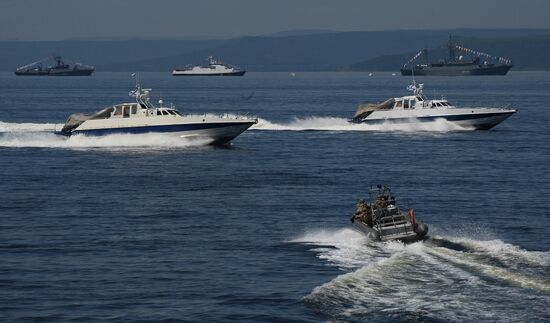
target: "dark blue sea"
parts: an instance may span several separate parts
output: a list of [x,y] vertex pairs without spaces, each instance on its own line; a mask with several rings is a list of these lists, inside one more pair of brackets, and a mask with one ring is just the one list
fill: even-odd
[[[0,321],[30,321],[309,322],[363,322],[414,321],[445,322],[484,321],[550,321],[550,72],[512,72],[504,77],[422,77],[428,97],[445,97],[458,106],[512,106],[520,111],[490,131],[461,131],[440,122],[419,127],[385,127],[351,126],[347,121],[361,102],[377,102],[405,94],[411,79],[386,73],[296,73],[251,73],[239,78],[176,78],[167,73],[141,73],[142,86],[153,88],[153,95],[189,114],[212,113],[257,116],[260,123],[237,138],[229,147],[213,147],[155,135],[59,138],[51,131],[72,113],[95,111],[113,104],[132,101],[128,94],[135,82],[129,73],[97,73],[90,77],[17,77],[10,73],[0,73]],[[390,185],[402,206],[413,206],[417,217],[430,225],[429,240],[412,244],[371,242],[352,228],[349,220],[358,199],[366,197],[369,186],[381,183]]]

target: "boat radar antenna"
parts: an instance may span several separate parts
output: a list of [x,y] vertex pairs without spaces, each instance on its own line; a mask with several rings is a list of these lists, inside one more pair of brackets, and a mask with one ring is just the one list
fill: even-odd
[[130,96],[134,97],[136,98],[136,102],[142,105],[142,104],[149,108],[152,108],[152,104],[151,106],[149,98],[150,91],[153,89],[142,89],[140,83],[140,77],[138,72],[137,72],[130,74],[135,78],[136,86],[135,90],[131,91],[130,92]]
[[411,69],[412,80],[412,84],[411,84],[407,86],[407,90],[414,93],[416,96],[418,88],[414,77],[414,65]]

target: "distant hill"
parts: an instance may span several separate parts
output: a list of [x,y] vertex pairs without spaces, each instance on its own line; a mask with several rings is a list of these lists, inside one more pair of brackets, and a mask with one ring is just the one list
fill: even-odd
[[338,33],[339,31],[324,29],[297,29],[293,30],[290,30],[278,32],[270,34],[263,35],[263,36],[270,37],[277,37],[298,36],[310,35],[319,34]]
[[525,35],[543,33],[550,34],[550,30],[465,30],[422,30],[400,31],[358,32],[340,32],[290,36],[270,37],[245,37],[228,40],[210,48],[186,52],[178,55],[159,57],[138,61],[119,62],[101,67],[106,70],[129,70],[168,71],[177,66],[201,63],[209,55],[214,55],[229,63],[239,65],[250,71],[331,71],[344,70],[352,64],[366,59],[370,59],[384,55],[404,53],[424,46],[429,48],[437,46],[448,38],[449,33],[465,35],[491,35],[495,37],[503,35]]
[[279,37],[244,37],[230,40],[210,48],[186,52],[182,54],[160,57],[137,61],[120,62],[104,66],[104,70],[134,70],[139,67],[143,70],[170,70],[174,67],[192,63],[200,63],[209,55],[214,55],[229,63],[239,65],[251,71],[331,71],[340,69],[364,58],[369,58],[388,53],[395,53],[402,52],[415,45],[415,38],[421,34],[427,43],[433,45],[438,44],[446,33],[398,32],[348,32],[337,33]]
[[[514,65],[513,70],[550,70],[550,33],[547,35],[538,35],[518,37],[483,38],[461,37],[454,37],[455,42],[465,47],[487,53],[496,56],[508,58],[512,59]],[[355,71],[397,71],[412,57],[422,48],[420,48],[416,51],[410,51],[398,54],[380,56],[353,64],[342,70]],[[428,62],[435,62],[448,57],[448,52],[446,42],[428,50]],[[416,63],[426,63],[426,57],[422,56],[416,60]],[[463,54],[457,51],[457,55],[463,55],[467,58],[473,58]]]
[[[175,67],[191,64],[203,63],[206,56],[213,55],[228,63],[239,65],[250,71],[327,71],[350,70],[397,70],[411,54],[422,48],[435,48],[444,43],[450,33],[463,36],[466,46],[502,56],[511,56],[519,65],[534,69],[547,67],[548,52],[545,43],[550,30],[520,29],[511,30],[495,29],[460,29],[456,30],[422,30],[355,32],[342,32],[307,30],[289,31],[267,36],[243,37],[225,40],[141,40],[26,42],[0,42],[0,71],[13,71],[18,66],[30,63],[53,53],[57,53],[69,59],[87,64],[94,65],[98,71],[170,71]],[[521,52],[522,48],[533,48],[526,52]]]

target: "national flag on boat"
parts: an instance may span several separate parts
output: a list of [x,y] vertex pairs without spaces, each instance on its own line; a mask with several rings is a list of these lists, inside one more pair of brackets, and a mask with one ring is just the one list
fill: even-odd
[[413,84],[411,84],[407,86],[407,90],[411,92],[415,91],[416,90],[416,86]]
[[133,90],[129,92],[129,96],[132,97],[137,97],[137,90]]

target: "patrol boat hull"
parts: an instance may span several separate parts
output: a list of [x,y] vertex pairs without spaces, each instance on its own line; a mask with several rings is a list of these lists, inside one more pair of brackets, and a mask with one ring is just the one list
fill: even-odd
[[401,74],[404,76],[469,76],[494,75],[506,75],[513,65],[495,65],[491,66],[475,65],[444,65],[438,66],[434,64],[426,66],[418,66],[414,68],[414,74],[412,68],[405,68],[401,69]]
[[79,130],[75,130],[70,132],[58,132],[58,134],[69,136],[75,135],[98,136],[103,136],[117,134],[141,134],[156,133],[166,135],[172,137],[202,139],[209,140],[209,143],[215,145],[222,145],[228,143],[256,123],[255,121],[240,121],[237,122],[201,123],[194,123],[147,125],[137,125],[113,128],[92,128]]
[[78,70],[56,71],[18,71],[14,72],[15,75],[22,76],[90,76],[94,71],[93,69],[91,70]]
[[440,113],[435,113],[432,115],[422,115],[422,114],[406,116],[395,113],[393,116],[389,110],[383,115],[377,114],[376,112],[364,119],[360,120],[351,120],[352,123],[361,123],[370,125],[391,124],[402,124],[427,123],[434,122],[441,120],[454,124],[466,130],[489,130],[501,123],[516,112],[515,110],[508,110],[490,112],[476,111],[468,110],[468,113]]
[[355,221],[353,224],[355,228],[367,236],[370,240],[383,242],[387,241],[396,240],[406,243],[412,243],[423,240],[427,239],[428,227],[424,222],[417,221],[416,225],[418,226],[414,230],[410,224],[398,226],[394,228],[392,233],[381,234],[380,232],[370,227],[366,224],[360,221]]
[[228,72],[214,73],[205,73],[186,71],[182,71],[174,70],[173,72],[173,76],[242,76],[247,72],[245,71]]

